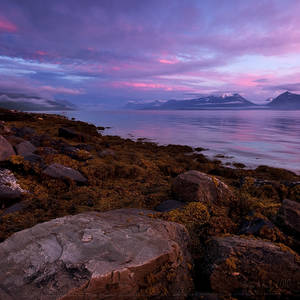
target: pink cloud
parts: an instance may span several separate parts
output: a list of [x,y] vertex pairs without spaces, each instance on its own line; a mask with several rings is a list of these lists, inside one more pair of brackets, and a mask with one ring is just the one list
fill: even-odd
[[164,59],[160,59],[159,62],[163,64],[174,64],[178,62],[178,60],[172,60]]
[[42,86],[39,88],[43,91],[54,93],[57,93],[75,95],[84,94],[84,92],[83,91],[78,89],[74,89],[62,87],[43,86]]
[[4,32],[16,32],[17,30],[17,29],[16,25],[15,25],[4,18],[0,16],[0,33],[1,31]]
[[37,53],[36,54],[40,56],[44,56],[48,55],[48,53],[44,51],[39,50],[35,52]]

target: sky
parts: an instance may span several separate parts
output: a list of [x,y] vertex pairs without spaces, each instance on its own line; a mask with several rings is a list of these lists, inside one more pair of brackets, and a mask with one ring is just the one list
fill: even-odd
[[0,0],[0,91],[19,92],[51,98],[68,100],[81,107],[96,109],[113,108],[121,107],[129,101],[143,102],[161,100],[194,98],[200,95],[214,94],[226,92],[236,92],[256,103],[265,103],[267,98],[274,97],[287,90],[296,93],[300,91],[300,1],[296,0],[152,0],[53,0],[49,1],[33,0]]

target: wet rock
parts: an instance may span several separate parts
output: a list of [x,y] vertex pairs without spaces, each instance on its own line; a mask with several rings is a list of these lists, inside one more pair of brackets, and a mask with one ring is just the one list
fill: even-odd
[[32,154],[36,151],[36,147],[30,142],[29,141],[26,141],[22,142],[17,145],[16,146],[16,150],[18,155],[24,156]]
[[166,222],[141,215],[144,211],[135,209],[124,209],[101,213],[92,212],[55,219],[16,233],[0,244],[0,276],[1,288],[0,292],[15,299],[75,299],[79,300],[88,299],[119,299],[122,294],[122,299],[143,298],[148,296],[167,297],[176,296],[183,300],[192,289],[192,284],[190,271],[191,259],[187,249],[189,238],[186,230],[181,224]]
[[185,206],[185,203],[181,202],[182,201],[172,200],[168,200],[161,202],[155,209],[156,211],[163,212],[167,212],[175,209],[182,208]]
[[297,295],[300,291],[300,259],[298,255],[287,247],[282,248],[275,244],[261,240],[255,239],[246,239],[233,236],[228,237],[220,237],[212,238],[208,244],[206,253],[206,270],[212,290],[220,294],[226,294],[230,293],[234,296],[249,296],[274,295],[278,294]]
[[11,144],[1,135],[0,136],[0,161],[4,161],[9,159],[11,155],[15,155],[15,152]]
[[233,197],[232,193],[227,185],[215,177],[206,174],[195,170],[191,170],[181,174],[177,176],[173,183],[172,188],[173,192],[179,200],[186,202],[204,202],[210,204],[228,204],[232,201]]
[[47,167],[42,173],[54,178],[59,178],[63,179],[63,178],[72,180],[83,183],[87,182],[87,179],[78,171],[72,168],[66,167],[60,164],[56,163],[54,163]]
[[14,175],[10,170],[6,169],[0,169],[0,207],[6,207],[10,205],[21,198],[22,193],[26,192],[20,187],[20,186],[17,182],[17,180]]
[[278,224],[279,224],[287,229],[291,230],[293,234],[294,233],[300,234],[300,203],[286,199],[282,202],[282,204],[278,212],[277,219]]
[[85,141],[85,137],[81,134],[72,129],[64,127],[60,127],[58,131],[58,136],[61,137],[68,139],[74,139],[79,140],[83,142]]

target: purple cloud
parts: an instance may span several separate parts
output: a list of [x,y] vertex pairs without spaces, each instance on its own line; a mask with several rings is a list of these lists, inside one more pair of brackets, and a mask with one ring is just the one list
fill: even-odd
[[[66,97],[80,105],[101,102],[108,106],[117,106],[129,100],[143,99],[152,100],[184,97],[188,93],[197,94],[208,93],[220,90],[241,91],[245,97],[259,101],[271,96],[281,82],[290,82],[287,86],[291,90],[298,84],[297,77],[300,66],[300,20],[298,16],[300,3],[296,1],[264,0],[257,2],[237,0],[232,1],[218,0],[201,1],[193,0],[183,1],[179,0],[153,1],[128,0],[76,1],[2,0],[0,4],[0,67],[1,89],[28,89],[38,93],[46,93],[54,97]],[[274,65],[292,66],[274,72]]]

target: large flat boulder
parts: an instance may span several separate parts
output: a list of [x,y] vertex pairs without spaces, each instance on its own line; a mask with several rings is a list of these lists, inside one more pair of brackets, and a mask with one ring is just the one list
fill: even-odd
[[195,170],[191,170],[181,174],[176,177],[172,185],[172,189],[175,196],[180,200],[186,202],[204,202],[208,204],[214,204],[218,205],[222,204],[227,205],[232,201],[233,197],[232,193],[227,185],[215,177],[206,174]]
[[300,203],[286,199],[282,202],[282,204],[278,212],[277,218],[277,222],[284,227],[292,231],[292,233],[300,234]]
[[180,299],[185,297],[192,289],[192,283],[190,273],[191,259],[187,249],[189,238],[186,228],[179,224],[151,218],[146,216],[144,211],[136,209],[122,209],[103,213],[92,212],[55,219],[16,233],[0,244],[0,299],[77,299],[131,299],[138,296],[176,296]]
[[57,163],[54,163],[50,165],[43,171],[43,174],[45,174],[51,177],[59,179],[67,179],[82,183],[85,183],[87,180],[80,172],[72,168],[68,167],[62,165]]
[[15,155],[15,152],[11,144],[1,135],[0,136],[0,161],[4,161],[9,159],[11,155]]
[[213,291],[220,294],[232,294],[238,297],[259,297],[263,295],[276,295],[280,294],[293,295],[299,295],[300,291],[300,258],[297,254],[287,247],[278,245],[271,242],[255,239],[251,239],[241,238],[237,236],[229,236],[225,237],[218,237],[212,238],[208,244],[206,253],[206,273]]

